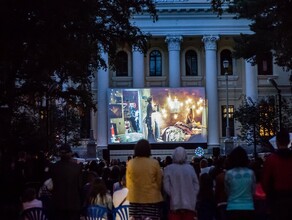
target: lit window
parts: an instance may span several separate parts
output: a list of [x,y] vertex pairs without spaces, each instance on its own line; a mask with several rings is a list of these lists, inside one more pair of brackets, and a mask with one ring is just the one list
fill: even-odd
[[[230,136],[234,136],[234,107],[233,105],[229,105],[228,114],[229,112],[229,126]],[[226,119],[227,115],[227,111],[226,104],[225,106],[221,106],[221,110],[222,114],[221,118],[222,120],[222,136],[225,137],[226,135],[227,117]]]

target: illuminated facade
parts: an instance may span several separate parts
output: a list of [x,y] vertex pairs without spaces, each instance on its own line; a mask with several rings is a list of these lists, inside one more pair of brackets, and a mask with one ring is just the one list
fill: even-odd
[[[237,132],[232,113],[236,107],[240,105],[245,95],[255,100],[268,95],[276,95],[275,88],[266,80],[270,78],[275,79],[281,87],[283,96],[290,96],[289,73],[283,71],[280,67],[273,65],[272,58],[267,55],[258,65],[253,66],[243,59],[236,59],[232,58],[234,42],[233,38],[241,33],[250,34],[249,20],[236,20],[233,15],[225,14],[220,18],[211,11],[210,1],[204,0],[156,0],[159,20],[153,23],[147,14],[134,17],[133,22],[144,31],[152,35],[147,54],[143,54],[134,48],[123,46],[117,54],[119,61],[116,71],[109,70],[99,70],[92,88],[96,94],[97,106],[97,112],[91,116],[91,128],[94,132],[98,147],[107,148],[109,131],[106,126],[108,122],[107,95],[107,88],[141,88],[164,87],[174,88],[181,87],[204,87],[208,104],[208,121],[207,125],[208,133],[207,145],[209,149],[221,146],[226,136],[226,81],[228,85],[230,132],[231,136],[236,136]],[[229,66],[227,70],[223,67],[223,60],[229,60]],[[228,70],[228,82],[224,77]],[[108,57],[104,52],[103,56],[107,61]]]

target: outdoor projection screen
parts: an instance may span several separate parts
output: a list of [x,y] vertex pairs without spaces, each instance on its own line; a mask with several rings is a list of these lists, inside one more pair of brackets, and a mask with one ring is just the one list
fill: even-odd
[[207,143],[207,102],[205,98],[205,88],[201,87],[186,87],[182,88],[160,88],[126,89],[116,88],[108,90],[108,144],[124,144],[135,143],[142,138],[147,140],[151,143]]

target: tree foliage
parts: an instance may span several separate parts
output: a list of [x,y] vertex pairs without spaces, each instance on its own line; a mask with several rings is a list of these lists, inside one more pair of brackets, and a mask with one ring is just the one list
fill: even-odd
[[[90,84],[95,71],[99,68],[107,68],[101,56],[102,51],[108,52],[110,57],[115,57],[117,43],[122,44],[126,42],[131,46],[136,46],[144,52],[147,48],[147,33],[142,33],[140,29],[131,23],[130,19],[136,14],[146,13],[155,21],[157,17],[155,7],[151,0],[31,0],[24,1],[4,0],[0,2],[0,26],[1,30],[0,41],[0,106],[7,114],[12,119],[19,110],[30,112],[37,111],[44,97],[57,99],[62,97],[72,108],[76,108],[81,112],[94,107],[93,96],[90,90]],[[12,132],[11,123],[4,126]],[[66,91],[62,88],[67,85]]]
[[[239,128],[240,132],[239,139],[246,141],[250,145],[254,145],[256,151],[256,146],[260,145],[265,146],[269,146],[269,141],[276,133],[279,129],[279,110],[278,101],[274,96],[270,96],[255,102],[250,99],[243,99],[242,104],[235,110],[234,114],[235,120],[239,122],[240,124]],[[281,111],[283,116],[282,121],[283,127],[287,128],[291,128],[292,119],[291,116],[291,109],[289,109],[289,101],[282,98],[282,107]]]
[[292,29],[291,31],[292,23],[292,1],[284,0],[235,0],[231,1],[227,0],[212,0],[211,2],[213,10],[217,12],[220,16],[224,13],[224,9],[230,13],[234,13],[237,20],[242,18],[251,20],[250,29],[254,33],[249,35],[245,34],[241,34],[239,38],[236,38],[235,57],[240,58],[248,59],[254,64],[264,55],[268,52],[272,52],[274,56],[276,64],[282,67],[286,70],[292,70]]

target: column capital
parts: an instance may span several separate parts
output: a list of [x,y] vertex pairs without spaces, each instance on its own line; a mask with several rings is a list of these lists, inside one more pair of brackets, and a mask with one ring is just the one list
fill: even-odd
[[205,50],[217,50],[217,44],[216,44],[219,39],[219,36],[217,35],[205,35],[204,37],[203,35],[202,41],[203,41],[205,46]]
[[176,50],[180,50],[180,44],[183,40],[183,37],[182,36],[174,35],[168,35],[165,40],[166,43],[168,43],[168,50],[171,51]]

